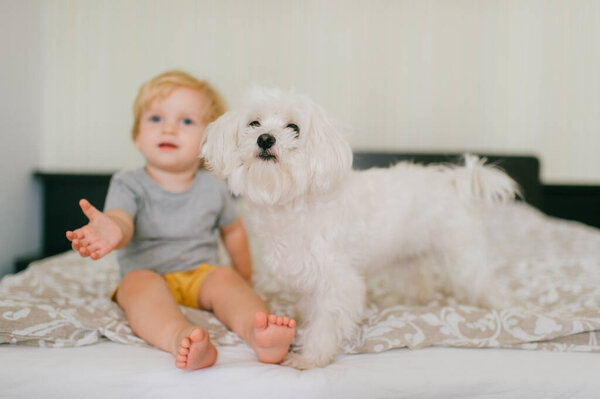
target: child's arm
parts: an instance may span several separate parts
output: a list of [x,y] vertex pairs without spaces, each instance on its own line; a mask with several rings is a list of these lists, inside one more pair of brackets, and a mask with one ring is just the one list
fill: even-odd
[[240,219],[238,219],[234,222],[219,229],[226,249],[231,259],[233,268],[247,281],[251,283],[252,271],[252,267],[250,254],[247,239],[246,232]]
[[101,212],[94,207],[86,200],[82,199],[79,204],[83,212],[89,220],[88,224],[74,231],[67,231],[66,236],[72,243],[72,248],[80,253],[80,255],[85,257],[89,256],[95,260],[99,259],[115,249],[121,248],[127,245],[131,239],[134,229],[133,221],[130,215],[124,211],[117,209],[112,209],[106,212],[106,214]]

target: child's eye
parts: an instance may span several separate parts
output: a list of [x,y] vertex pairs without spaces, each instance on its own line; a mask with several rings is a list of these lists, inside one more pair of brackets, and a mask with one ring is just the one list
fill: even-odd
[[193,123],[193,121],[191,119],[187,118],[183,120],[183,124],[186,125],[192,125]]
[[156,122],[154,123],[160,122],[161,118],[159,116],[153,115],[155,116],[151,116],[150,119],[152,122]]

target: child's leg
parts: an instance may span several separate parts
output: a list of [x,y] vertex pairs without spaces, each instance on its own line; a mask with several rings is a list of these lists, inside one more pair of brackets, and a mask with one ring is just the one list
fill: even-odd
[[116,297],[118,303],[125,311],[129,322],[133,330],[138,336],[157,348],[173,353],[176,358],[176,366],[185,369],[196,369],[210,366],[215,362],[217,355],[216,349],[209,339],[209,335],[204,329],[194,326],[185,318],[165,282],[162,276],[147,270],[137,270],[127,274],[120,283]]
[[240,275],[230,268],[226,267],[220,267],[208,275],[202,285],[199,293],[198,302],[202,308],[213,311],[217,318],[235,332],[251,346],[257,354],[260,361],[268,363],[280,363],[286,356],[295,333],[295,321],[285,317],[270,315],[267,306],[247,282]]

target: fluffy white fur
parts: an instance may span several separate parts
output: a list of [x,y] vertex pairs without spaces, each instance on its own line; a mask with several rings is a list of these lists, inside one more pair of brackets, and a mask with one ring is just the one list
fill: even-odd
[[[350,147],[323,110],[304,96],[259,88],[252,93],[241,110],[227,113],[207,128],[201,153],[209,168],[228,181],[231,191],[243,197],[247,206],[249,229],[259,241],[264,254],[264,263],[283,286],[297,294],[300,319],[305,328],[300,353],[289,354],[285,364],[302,369],[323,366],[331,362],[339,351],[342,341],[354,337],[365,307],[366,293],[365,276],[385,266],[402,264],[403,259],[428,254],[434,258],[441,269],[445,288],[459,301],[475,305],[491,305],[490,292],[483,237],[475,209],[480,204],[512,199],[517,191],[516,184],[505,174],[473,156],[467,156],[465,167],[447,165],[425,166],[409,163],[400,163],[388,169],[372,169],[362,172],[352,171],[352,153]],[[271,148],[260,148],[259,141],[270,137],[274,138]]]

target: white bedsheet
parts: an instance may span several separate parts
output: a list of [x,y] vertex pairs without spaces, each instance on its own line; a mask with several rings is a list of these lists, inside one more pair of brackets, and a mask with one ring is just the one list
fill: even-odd
[[170,354],[151,348],[106,342],[94,345],[72,348],[47,348],[0,345],[0,398],[172,398],[181,396],[188,398],[349,398],[600,398],[600,358],[597,354],[497,349],[427,348],[418,350],[398,349],[375,354],[341,355],[327,368],[301,371],[281,366],[260,364],[246,345],[222,347],[215,367],[188,373],[175,368]]

